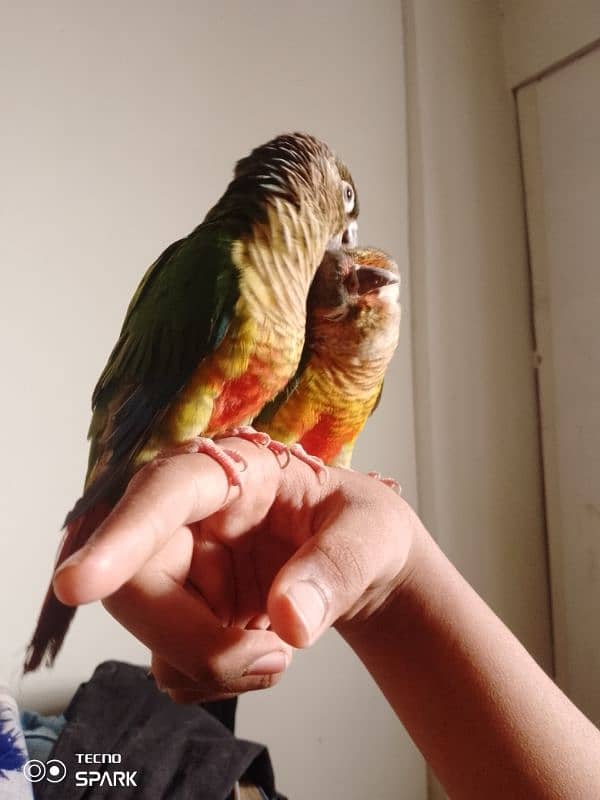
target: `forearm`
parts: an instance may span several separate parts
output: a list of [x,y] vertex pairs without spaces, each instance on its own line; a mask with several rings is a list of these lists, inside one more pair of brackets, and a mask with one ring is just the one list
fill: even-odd
[[577,798],[600,797],[600,733],[572,704],[540,668],[512,634],[476,594],[419,526],[411,559],[415,568],[387,606],[369,621],[344,624],[338,628],[371,673],[452,798]]
[[[370,671],[453,798],[528,798],[600,798],[600,734],[568,701],[446,559],[405,503],[376,481],[356,473],[331,470],[328,484],[320,484],[309,466],[292,456],[285,471],[269,451],[238,439],[233,444],[247,462],[242,490],[232,491],[218,465],[206,455],[180,454],[145,467],[86,546],[62,566],[53,583],[61,600],[77,604],[110,597],[111,612],[133,631],[142,631],[141,638],[169,669],[173,682],[161,679],[164,687],[195,693],[199,685],[204,698],[268,686],[286,667],[290,647],[309,647],[337,618],[337,626]],[[250,619],[264,610],[259,598],[267,596],[271,630],[223,627],[222,620],[236,613]],[[201,560],[194,559],[194,539],[202,529],[212,547]],[[228,557],[210,562],[211,553]],[[266,655],[270,665],[256,667]],[[224,614],[212,612],[222,603]]]

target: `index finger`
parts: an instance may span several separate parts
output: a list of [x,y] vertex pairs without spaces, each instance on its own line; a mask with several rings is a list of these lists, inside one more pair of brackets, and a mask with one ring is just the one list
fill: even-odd
[[[54,575],[54,587],[57,597],[67,605],[77,605],[106,598],[134,576],[145,563],[163,547],[168,539],[182,526],[206,518],[240,497],[240,487],[230,485],[225,473],[215,460],[204,454],[182,454],[157,459],[143,468],[131,481],[123,497],[85,545],[60,566]],[[261,457],[255,445],[236,440],[235,446],[242,454],[247,463]],[[246,481],[246,473],[240,473],[242,486]]]

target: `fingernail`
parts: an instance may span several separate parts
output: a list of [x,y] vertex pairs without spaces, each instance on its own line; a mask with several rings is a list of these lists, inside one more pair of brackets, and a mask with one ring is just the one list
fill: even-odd
[[286,670],[288,663],[288,658],[285,652],[281,651],[275,651],[260,657],[245,670],[244,675],[266,675],[277,674]]
[[81,561],[83,557],[81,551],[78,551],[72,555],[60,564],[55,570],[55,575],[59,574],[70,567],[78,565]]
[[109,550],[101,545],[93,545],[89,543],[78,550],[63,562],[55,571],[55,576],[74,567],[77,567],[85,561],[86,561],[90,571],[97,572],[103,571],[108,572],[113,568],[113,559]]
[[327,608],[325,596],[318,586],[312,581],[308,580],[304,580],[296,583],[288,590],[287,595],[297,614],[303,623],[309,636],[312,636],[319,628],[324,620]]

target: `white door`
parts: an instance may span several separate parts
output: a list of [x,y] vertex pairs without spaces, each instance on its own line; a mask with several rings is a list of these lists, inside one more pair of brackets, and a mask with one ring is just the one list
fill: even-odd
[[534,316],[538,355],[542,437],[547,504],[556,676],[561,686],[596,724],[600,723],[600,447],[600,102],[600,49],[596,49],[517,91],[523,155],[533,287]]

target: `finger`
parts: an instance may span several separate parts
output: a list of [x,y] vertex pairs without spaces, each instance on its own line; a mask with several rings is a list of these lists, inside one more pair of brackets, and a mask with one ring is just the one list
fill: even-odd
[[211,537],[204,529],[208,526],[194,525],[194,546],[187,580],[201,595],[224,626],[249,627],[268,627],[268,625],[248,625],[251,621],[266,609],[266,592],[261,589],[258,580],[258,564],[262,559],[263,553],[255,554],[255,548],[252,544],[254,537],[251,532],[246,535],[244,541],[233,548],[228,547],[217,539]]
[[[190,686],[203,692],[206,696],[247,690],[267,674],[276,674],[285,670],[291,658],[291,648],[271,631],[259,630],[247,631],[223,626],[200,595],[181,583],[188,567],[182,557],[185,535],[191,541],[191,534],[183,528],[155,558],[150,560],[128,583],[103,602],[113,616],[152,651],[190,681]],[[186,556],[191,558],[191,543]],[[245,678],[259,678],[252,682]]]
[[[158,552],[175,530],[189,522],[203,519],[240,498],[240,488],[231,485],[221,467],[209,456],[202,454],[184,454],[163,458],[158,458],[138,472],[115,508],[84,547],[64,562],[55,575],[54,582],[55,591],[60,600],[67,604],[74,605],[104,598],[115,591],[134,575],[148,559]],[[247,487],[256,472],[265,473],[264,469],[257,470],[257,464],[268,460],[273,477],[280,468],[272,454],[249,443],[236,439],[221,442],[239,450],[252,469],[239,474],[243,487]]]
[[233,556],[231,550],[222,543],[207,535],[202,531],[201,526],[194,526],[194,546],[189,571],[187,578],[188,582],[198,590],[213,612],[219,619],[224,626],[232,624],[235,611],[236,595],[236,588],[233,564]]
[[[281,679],[283,672],[273,657],[268,664],[268,656],[263,658],[262,663],[257,662],[257,667],[250,665],[250,672],[254,670],[256,674],[247,674],[247,668],[242,665],[237,665],[240,676],[237,680],[227,682],[220,680],[200,684],[179,671],[155,653],[152,656],[152,672],[158,688],[162,691],[167,692],[176,703],[196,703],[227,699],[242,693],[267,688],[274,685]],[[234,664],[231,671],[235,672]]]
[[355,477],[344,476],[345,481],[363,483],[357,490],[362,500],[358,505],[342,495],[330,505],[315,535],[307,540],[279,572],[269,592],[268,607],[272,630],[295,647],[305,647],[311,644],[329,627],[342,617],[349,619],[359,614],[369,614],[382,603],[401,574],[412,541],[411,512],[407,504],[381,485],[359,475]]

